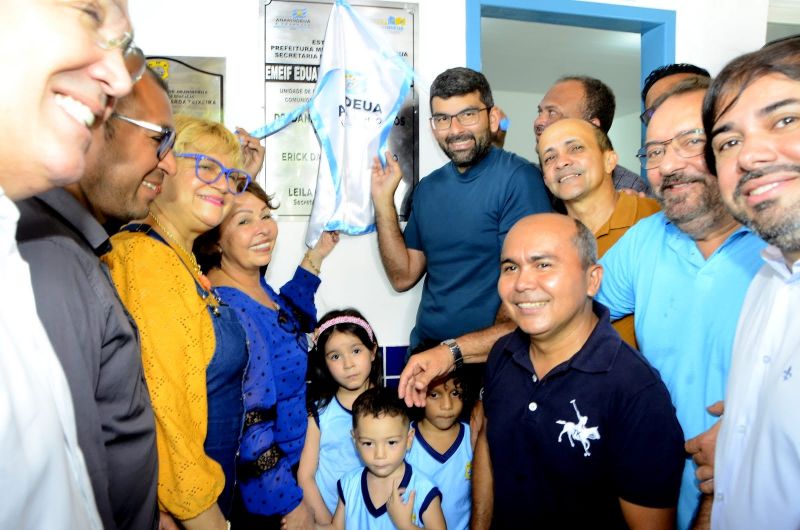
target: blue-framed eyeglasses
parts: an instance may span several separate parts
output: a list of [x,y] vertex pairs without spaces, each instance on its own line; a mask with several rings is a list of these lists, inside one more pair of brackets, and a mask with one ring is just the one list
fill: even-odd
[[173,128],[168,126],[164,127],[142,120],[134,119],[115,112],[110,116],[126,122],[159,134],[154,140],[158,141],[158,145],[156,153],[159,160],[163,160],[174,145],[176,138],[176,132]]
[[195,174],[198,179],[207,184],[213,184],[218,181],[221,177],[225,176],[228,191],[233,194],[237,195],[245,191],[247,187],[252,181],[252,177],[246,172],[240,169],[226,167],[219,161],[209,156],[198,153],[184,153],[174,155],[179,158],[190,158],[195,160]]

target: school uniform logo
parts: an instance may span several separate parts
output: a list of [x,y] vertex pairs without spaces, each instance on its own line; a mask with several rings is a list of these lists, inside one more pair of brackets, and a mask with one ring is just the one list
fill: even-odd
[[590,456],[590,440],[600,440],[599,427],[587,427],[588,420],[588,416],[582,416],[579,411],[574,398],[569,402],[572,404],[577,416],[578,421],[577,423],[565,420],[557,420],[556,423],[564,426],[558,436],[558,442],[561,443],[562,437],[566,434],[571,447],[575,447],[574,442],[578,442],[582,445],[584,452],[584,457]]

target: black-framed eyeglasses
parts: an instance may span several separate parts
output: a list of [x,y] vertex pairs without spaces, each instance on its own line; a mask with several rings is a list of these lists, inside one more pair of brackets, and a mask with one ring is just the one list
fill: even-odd
[[115,112],[110,116],[126,122],[159,134],[160,135],[153,139],[158,141],[158,145],[156,153],[159,160],[163,160],[175,144],[176,136],[176,132],[174,128],[168,126],[164,127],[142,120],[134,119]]
[[207,184],[213,184],[224,176],[228,191],[235,195],[243,193],[252,181],[252,177],[246,172],[240,169],[232,168],[228,168],[219,161],[210,156],[199,153],[184,153],[175,155],[179,158],[189,158],[195,160],[195,174],[198,179]]
[[649,142],[638,151],[636,155],[645,169],[653,169],[658,167],[663,161],[667,151],[667,147],[671,145],[677,154],[683,158],[691,158],[703,154],[706,143],[706,139],[705,130],[698,128],[681,132],[672,138],[662,141],[653,141]]
[[490,111],[491,105],[483,108],[469,108],[461,111],[455,114],[438,113],[433,115],[430,119],[432,128],[436,130],[446,130],[451,127],[452,119],[456,118],[461,125],[466,126],[474,125],[478,123],[480,116],[480,112],[485,111]]
[[655,107],[650,107],[646,109],[640,114],[640,119],[643,124],[647,126],[652,118],[653,115],[655,111]]

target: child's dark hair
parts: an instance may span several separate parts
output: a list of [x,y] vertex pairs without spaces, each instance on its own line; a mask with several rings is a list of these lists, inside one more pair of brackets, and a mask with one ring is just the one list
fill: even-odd
[[[460,421],[469,422],[472,410],[477,400],[477,390],[480,386],[480,382],[471,374],[466,373],[464,366],[452,372],[446,376],[433,381],[428,386],[428,390],[445,381],[451,379],[460,392],[463,407],[459,419]],[[412,356],[432,348],[440,344],[440,342],[434,340],[428,339],[422,341],[411,352]],[[414,407],[408,411],[411,419],[418,422],[424,418],[424,407]]]
[[376,418],[382,416],[396,417],[401,416],[407,425],[409,421],[408,410],[404,403],[398,396],[396,389],[381,387],[375,387],[364,392],[354,401],[352,411],[352,419],[353,429],[357,429],[359,418],[363,416],[371,416]]
[[[370,351],[375,350],[375,357],[371,365],[369,380],[373,387],[382,386],[382,358],[376,337],[361,325],[350,322],[340,322],[326,328],[316,338],[314,346],[309,354],[307,377],[308,384],[306,396],[306,400],[308,411],[313,414],[322,409],[332,400],[340,386],[329,372],[325,358],[325,345],[334,331],[351,334],[358,338]],[[325,323],[339,317],[350,317],[367,321],[358,310],[351,308],[341,310],[333,310],[321,317],[318,323],[318,329],[324,328]]]

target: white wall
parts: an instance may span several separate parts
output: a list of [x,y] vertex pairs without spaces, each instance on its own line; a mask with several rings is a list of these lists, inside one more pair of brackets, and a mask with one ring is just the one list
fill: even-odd
[[[132,0],[130,8],[138,44],[150,55],[222,56],[227,58],[225,121],[230,128],[236,125],[251,129],[263,125],[263,46],[260,10],[261,2],[256,0],[238,0],[226,2],[215,0],[196,0],[189,2],[154,0]],[[405,345],[412,326],[421,286],[408,293],[395,294],[385,279],[378,256],[376,238],[372,235],[345,239],[324,266],[318,302],[320,313],[335,307],[354,306],[362,310],[374,326],[383,345]],[[733,56],[763,45],[767,15],[767,0],[619,0],[613,3],[677,10],[677,60],[700,64],[716,72]],[[418,71],[425,86],[442,70],[465,63],[465,0],[419,0],[419,38]],[[305,223],[281,221],[279,245],[268,274],[269,281],[278,288],[289,277],[302,256]],[[429,116],[426,93],[420,96],[420,174],[425,175],[445,162],[425,124]],[[526,124],[514,123],[511,130],[529,129]]]

